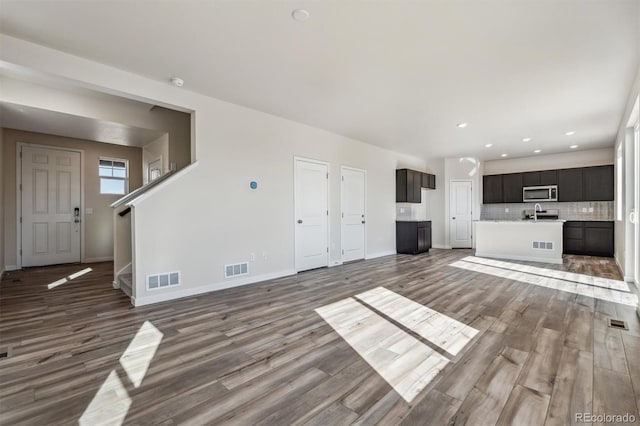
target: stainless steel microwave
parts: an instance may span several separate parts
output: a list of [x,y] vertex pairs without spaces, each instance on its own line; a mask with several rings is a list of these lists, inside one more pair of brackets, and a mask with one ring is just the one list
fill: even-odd
[[551,185],[547,186],[543,186],[523,187],[523,202],[555,201],[557,201],[557,197],[558,193],[557,189],[557,185]]

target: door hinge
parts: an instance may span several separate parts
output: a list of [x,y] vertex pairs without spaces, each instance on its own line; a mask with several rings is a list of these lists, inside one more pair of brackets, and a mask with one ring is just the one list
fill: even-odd
[[22,158],[22,152],[21,150],[19,154],[20,158]]
[[326,176],[327,180],[329,178],[329,174],[327,171]]
[[329,249],[327,246],[327,250],[326,248],[327,253],[329,253]]
[[19,185],[20,191],[22,191],[22,184]]
[[326,214],[328,217],[329,213],[328,210],[326,210]]
[[341,180],[344,181],[344,176],[343,177],[342,175]]
[[344,255],[344,248],[342,251],[342,255]]
[[22,217],[20,217],[20,223],[22,223]]
[[344,218],[344,212],[342,212],[341,217]]
[[20,249],[20,254],[22,257],[22,249]]

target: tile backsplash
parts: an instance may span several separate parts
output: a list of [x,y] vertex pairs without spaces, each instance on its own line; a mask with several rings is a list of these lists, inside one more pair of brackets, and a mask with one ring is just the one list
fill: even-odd
[[[600,202],[541,202],[542,209],[555,209],[559,210],[559,218],[567,220],[596,221],[614,221],[614,202],[610,201],[602,201]],[[533,210],[535,203],[509,203],[507,204],[483,204],[481,212],[481,220],[516,220],[523,219],[523,210]],[[593,208],[592,212],[588,211]],[[505,209],[509,210],[507,213]]]

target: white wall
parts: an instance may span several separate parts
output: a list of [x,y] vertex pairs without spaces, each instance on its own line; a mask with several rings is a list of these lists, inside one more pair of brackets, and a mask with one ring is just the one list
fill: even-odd
[[439,158],[435,159],[428,159],[426,163],[426,172],[436,175],[436,190],[423,190],[422,193],[426,211],[426,219],[432,221],[432,245],[436,248],[445,248],[448,244],[448,239],[445,239],[445,222],[444,224],[445,213],[444,207],[445,193],[445,162],[444,158]]
[[[5,243],[4,220],[4,209],[3,206],[0,210],[0,278],[5,270],[5,260],[4,251]],[[3,131],[0,127],[0,200],[4,200],[4,187],[3,154],[4,150]]]
[[532,171],[595,166],[613,164],[614,160],[614,152],[613,148],[609,148],[586,150],[577,150],[573,152],[551,154],[509,159],[493,160],[484,162],[484,175],[514,173]]
[[[164,298],[168,289],[146,294],[143,281],[147,274],[181,270],[183,284],[176,289],[181,295],[233,285],[223,279],[223,265],[248,259],[251,252],[257,254],[256,261],[250,265],[252,277],[264,278],[292,272],[294,268],[293,157],[298,156],[330,161],[330,256],[332,263],[340,259],[339,167],[343,165],[367,169],[367,257],[395,253],[395,168],[402,167],[425,169],[423,159],[399,154],[318,129],[197,94],[97,63],[10,37],[1,34],[1,57],[4,61],[77,81],[87,86],[111,92],[129,93],[138,98],[195,111],[194,132],[199,166],[135,206],[136,294],[141,303],[146,296]],[[248,183],[255,179],[259,185],[258,190],[250,190]]]
[[[447,248],[451,248],[449,230],[450,204],[450,184],[451,180],[459,179],[472,180],[472,220],[480,220],[481,208],[482,178],[483,170],[483,164],[479,159],[470,157],[462,157],[460,158],[446,158],[444,161],[444,215],[443,219],[444,225],[444,241]],[[475,237],[472,242],[475,244]]]

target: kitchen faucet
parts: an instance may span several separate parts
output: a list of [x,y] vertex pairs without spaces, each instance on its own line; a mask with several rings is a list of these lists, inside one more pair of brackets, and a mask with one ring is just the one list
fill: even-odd
[[537,202],[534,206],[534,221],[538,222],[537,221],[537,213],[538,211],[542,211],[542,208],[540,204],[538,203]]

